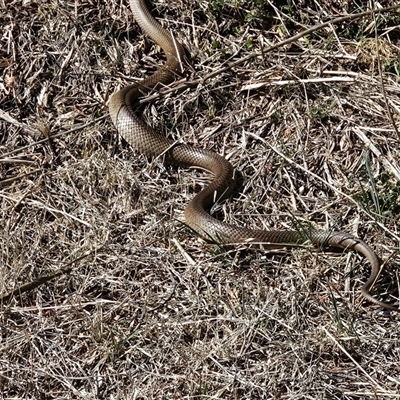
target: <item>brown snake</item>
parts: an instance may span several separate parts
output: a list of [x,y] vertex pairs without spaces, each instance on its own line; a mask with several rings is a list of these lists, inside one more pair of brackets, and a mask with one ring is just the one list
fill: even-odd
[[188,167],[193,166],[209,170],[214,176],[212,182],[201,190],[189,203],[185,210],[186,224],[206,240],[224,244],[253,243],[262,244],[263,248],[280,248],[290,245],[298,245],[310,242],[315,245],[355,250],[367,258],[371,264],[371,275],[361,289],[362,295],[370,301],[386,309],[400,312],[400,308],[377,300],[368,293],[380,273],[380,263],[378,257],[365,242],[346,233],[310,229],[306,231],[272,230],[253,230],[235,226],[225,223],[212,217],[208,212],[216,200],[228,197],[235,184],[233,167],[225,158],[211,151],[180,144],[157,133],[137,116],[133,110],[133,105],[137,103],[140,97],[171,83],[177,76],[181,75],[185,53],[182,45],[154,19],[146,7],[144,0],[130,0],[131,8],[135,19],[145,34],[155,41],[166,52],[167,62],[153,74],[137,84],[130,85],[113,94],[110,100],[109,107],[111,118],[119,134],[135,149],[149,157],[162,156],[166,164]]

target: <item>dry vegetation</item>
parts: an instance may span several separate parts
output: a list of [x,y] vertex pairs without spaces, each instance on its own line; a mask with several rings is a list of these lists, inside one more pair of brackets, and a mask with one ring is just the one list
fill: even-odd
[[[206,244],[183,225],[183,207],[208,178],[199,171],[170,168],[137,154],[118,138],[106,111],[111,92],[151,73],[164,58],[160,50],[144,37],[133,20],[126,1],[70,0],[0,0],[0,269],[0,294],[4,295],[29,282],[66,268],[66,272],[34,289],[2,302],[0,317],[0,389],[5,399],[400,399],[400,316],[361,300],[358,290],[369,275],[369,263],[353,252],[321,252],[306,248],[276,253],[253,252],[244,248],[224,249]],[[365,1],[304,1],[301,5],[255,0],[153,0],[152,13],[186,45],[193,59],[185,81],[174,84],[176,90],[144,104],[144,119],[171,137],[225,154],[242,174],[241,187],[230,200],[214,208],[215,215],[229,222],[254,227],[296,228],[298,222],[345,231],[365,239],[386,263],[373,292],[377,298],[394,304],[399,297],[400,125],[400,12],[390,11],[330,25],[267,52],[269,47],[335,17],[366,11]],[[258,53],[205,81],[203,77],[251,54]]]

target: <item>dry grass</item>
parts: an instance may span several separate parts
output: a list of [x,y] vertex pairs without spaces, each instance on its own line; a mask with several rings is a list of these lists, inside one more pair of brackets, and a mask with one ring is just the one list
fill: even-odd
[[[159,49],[142,37],[125,2],[99,1],[0,1],[0,133],[0,269],[0,294],[5,294],[26,283],[68,266],[73,270],[4,303],[0,316],[0,388],[4,399],[390,399],[400,397],[400,318],[359,299],[359,288],[369,275],[369,264],[354,252],[334,253],[303,249],[269,254],[238,249],[228,250],[205,244],[183,225],[183,207],[208,177],[200,172],[163,167],[158,160],[148,160],[119,141],[107,114],[107,100],[113,91],[152,72],[162,59]],[[399,136],[400,106],[399,12],[392,11],[326,27],[261,56],[251,58],[206,81],[157,99],[144,108],[145,119],[169,136],[225,154],[243,175],[243,183],[234,198],[215,208],[215,215],[232,223],[255,227],[295,227],[298,221],[351,232],[366,240],[387,264],[373,291],[377,298],[394,303],[399,296],[400,140]],[[190,49],[194,64],[188,80],[198,80],[230,63],[335,17],[363,11],[355,2],[309,1],[306,6],[274,8],[266,1],[160,1],[153,1],[154,14]]]

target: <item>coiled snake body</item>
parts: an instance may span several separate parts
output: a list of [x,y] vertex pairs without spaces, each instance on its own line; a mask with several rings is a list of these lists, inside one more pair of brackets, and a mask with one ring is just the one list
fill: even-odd
[[113,94],[110,100],[109,107],[111,118],[118,132],[131,146],[149,157],[163,156],[166,163],[185,167],[194,166],[209,170],[214,176],[212,182],[201,191],[190,201],[185,210],[186,224],[207,240],[225,244],[244,243],[262,243],[264,248],[280,248],[290,244],[292,245],[310,242],[316,245],[356,250],[367,258],[372,266],[371,275],[361,289],[363,296],[372,302],[388,310],[400,311],[398,307],[378,301],[368,293],[374,283],[380,271],[380,263],[378,257],[366,243],[346,233],[317,230],[310,230],[305,232],[282,230],[252,230],[227,224],[212,217],[208,212],[215,200],[227,197],[234,187],[234,170],[231,164],[223,157],[213,152],[183,144],[177,144],[172,140],[160,135],[142,121],[134,112],[132,106],[137,102],[139,98],[153,90],[169,84],[180,74],[184,57],[184,49],[180,43],[154,19],[146,7],[144,0],[130,0],[131,8],[135,19],[144,32],[158,44],[166,52],[167,62],[153,74],[137,84],[130,85]]

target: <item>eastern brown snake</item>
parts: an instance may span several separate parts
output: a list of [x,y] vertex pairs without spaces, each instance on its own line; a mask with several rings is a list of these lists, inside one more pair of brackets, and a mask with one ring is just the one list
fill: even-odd
[[171,83],[181,73],[185,53],[182,45],[152,17],[143,0],[130,0],[131,8],[135,19],[145,34],[154,40],[166,52],[167,62],[153,74],[137,84],[130,85],[113,94],[110,100],[109,107],[111,118],[119,134],[135,149],[149,157],[163,156],[165,163],[185,167],[195,166],[208,170],[214,175],[212,182],[201,190],[189,203],[184,211],[187,225],[207,240],[225,244],[250,243],[262,244],[263,248],[281,248],[287,245],[299,245],[308,242],[318,246],[335,247],[355,250],[367,258],[371,265],[371,275],[361,289],[362,295],[370,301],[386,309],[400,312],[398,307],[377,300],[368,293],[380,273],[380,262],[373,250],[363,241],[343,232],[335,232],[309,229],[305,232],[293,230],[253,230],[228,224],[214,218],[207,212],[217,199],[227,198],[235,185],[233,166],[224,158],[213,152],[183,144],[179,144],[157,133],[135,114],[133,107],[140,97]]

